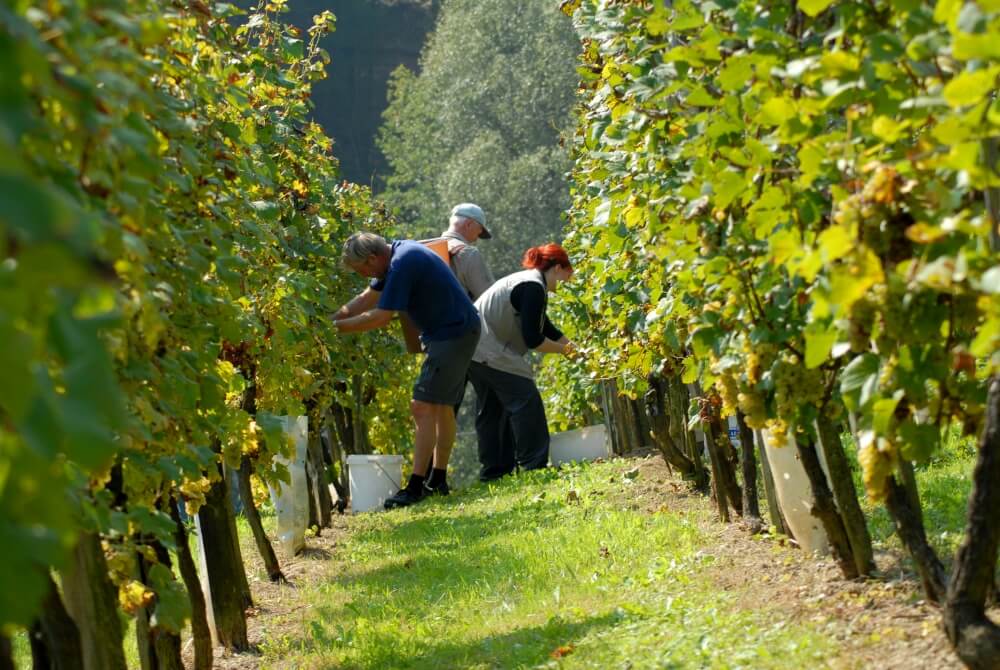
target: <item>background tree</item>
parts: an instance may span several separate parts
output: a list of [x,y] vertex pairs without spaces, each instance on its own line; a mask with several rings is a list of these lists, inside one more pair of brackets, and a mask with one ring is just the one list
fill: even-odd
[[[311,26],[313,16],[327,10],[336,16],[337,32],[324,38],[319,45],[329,54],[331,77],[315,82],[310,96],[314,105],[309,117],[319,123],[332,140],[343,179],[362,185],[380,184],[387,171],[385,160],[375,143],[376,135],[386,103],[387,84],[393,71],[402,64],[416,71],[421,49],[433,25],[440,0],[297,0],[289,5],[285,20],[303,30]],[[256,5],[256,0],[247,0],[242,6],[249,8]]]
[[523,249],[540,241],[558,238],[561,212],[570,205],[565,176],[571,165],[559,137],[572,126],[571,110],[578,78],[574,64],[580,46],[569,21],[553,3],[523,3],[506,0],[487,2],[443,1],[437,24],[422,53],[420,74],[401,66],[390,80],[389,101],[378,140],[391,168],[384,199],[399,212],[407,234],[415,237],[436,235],[443,229],[450,206],[461,201],[474,201],[483,206],[496,239],[481,248],[497,275],[515,270]]

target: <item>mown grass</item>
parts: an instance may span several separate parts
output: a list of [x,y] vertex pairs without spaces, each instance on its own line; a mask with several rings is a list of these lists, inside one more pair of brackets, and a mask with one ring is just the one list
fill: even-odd
[[650,514],[629,508],[623,491],[633,484],[624,475],[627,463],[612,463],[532,474],[400,511],[354,517],[351,536],[341,548],[333,576],[305,595],[315,612],[300,635],[267,640],[263,647],[264,667],[327,668],[565,668],[776,667],[814,666],[834,650],[820,630],[792,625],[766,611],[744,612],[734,605],[737,594],[717,591],[705,572],[710,560],[702,551],[710,540],[699,531],[695,517],[669,512]]
[[[914,466],[925,526],[929,541],[942,558],[948,562],[961,542],[965,529],[968,498],[971,491],[971,476],[976,456],[976,442],[974,438],[964,438],[954,431],[947,434],[942,446],[929,461]],[[847,434],[844,445],[850,459],[856,487],[862,500],[862,507],[868,519],[873,541],[877,548],[901,549],[901,543],[895,533],[895,527],[884,505],[868,500],[864,492],[853,439]]]
[[[736,592],[718,592],[704,573],[711,564],[697,526],[701,512],[648,514],[628,507],[627,461],[541,472],[470,490],[408,510],[351,517],[351,534],[336,556],[330,579],[297,595],[315,611],[297,634],[267,636],[262,649],[265,668],[723,668],[814,667],[836,650],[819,629],[786,625],[780,612],[738,610]],[[975,451],[973,442],[951,437],[931,462],[916,467],[929,538],[947,561],[961,539]],[[863,501],[875,544],[884,549],[900,545],[884,506]],[[24,632],[12,636],[16,668],[31,668],[29,643]],[[139,667],[131,620],[126,631],[125,648],[129,668]],[[256,551],[248,527],[242,517],[238,524],[244,553]],[[858,491],[863,491],[855,463]]]

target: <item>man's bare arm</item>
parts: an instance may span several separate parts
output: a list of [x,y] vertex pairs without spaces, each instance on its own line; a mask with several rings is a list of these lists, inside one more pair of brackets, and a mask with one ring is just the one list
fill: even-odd
[[379,328],[388,324],[395,315],[394,311],[375,308],[354,316],[335,319],[334,323],[340,333],[362,332]]
[[381,293],[369,287],[361,293],[353,298],[336,312],[333,318],[336,321],[355,316],[368,311],[374,308],[378,302]]

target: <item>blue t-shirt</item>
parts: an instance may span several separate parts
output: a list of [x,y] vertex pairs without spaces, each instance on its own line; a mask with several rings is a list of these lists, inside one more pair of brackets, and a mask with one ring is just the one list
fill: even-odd
[[424,341],[439,341],[458,338],[479,325],[479,316],[473,304],[449,267],[435,253],[419,242],[402,240],[392,243],[389,267],[385,278],[371,281],[371,289],[381,292],[377,307],[384,310],[405,311],[420,330]]

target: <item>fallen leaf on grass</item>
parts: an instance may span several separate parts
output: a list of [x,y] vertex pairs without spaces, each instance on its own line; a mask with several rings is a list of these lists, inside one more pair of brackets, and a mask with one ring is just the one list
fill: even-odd
[[566,501],[568,503],[580,503],[580,497],[578,493],[575,489],[571,489],[567,492]]
[[551,654],[552,658],[559,659],[569,655],[574,652],[574,647],[572,644],[568,644],[557,647]]

